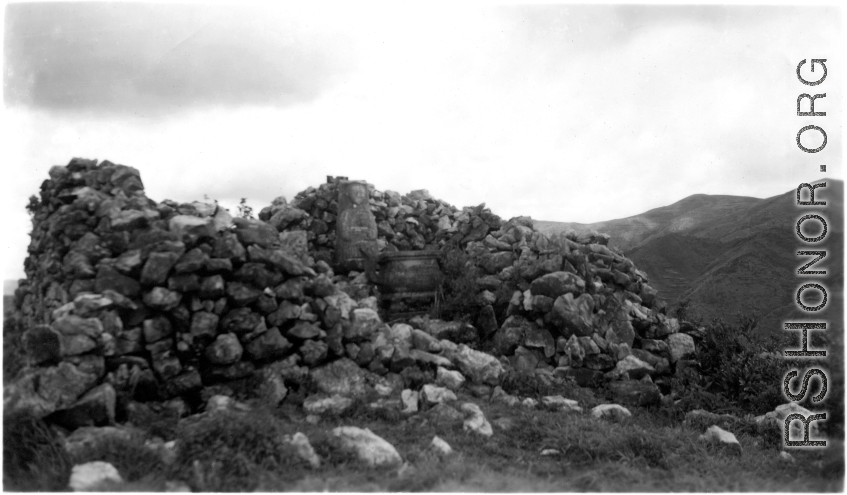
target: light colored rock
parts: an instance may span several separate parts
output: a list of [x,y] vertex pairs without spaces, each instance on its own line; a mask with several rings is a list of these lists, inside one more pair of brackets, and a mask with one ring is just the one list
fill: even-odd
[[336,308],[340,311],[342,319],[349,319],[352,311],[356,309],[357,303],[347,294],[343,292],[340,292],[335,294],[324,297],[324,300],[331,306]]
[[713,425],[707,429],[705,433],[700,436],[698,440],[712,443],[716,443],[730,448],[738,452],[741,452],[741,446],[734,434],[726,431],[715,425]]
[[291,436],[286,435],[283,439],[284,442],[288,443],[294,447],[298,456],[309,463],[314,468],[319,468],[321,464],[320,459],[311,445],[307,436],[300,432],[298,432]]
[[493,430],[491,425],[485,417],[479,406],[473,403],[463,403],[461,409],[465,417],[463,425],[463,428],[467,430],[473,431],[481,435],[489,437],[493,435]]
[[540,455],[545,456],[553,456],[561,454],[560,450],[555,449],[551,449],[547,448],[549,449],[543,449],[540,454]]
[[[790,402],[776,407],[775,410],[760,416],[753,418],[757,423],[765,425],[772,425],[778,428],[780,432],[784,432],[784,422],[786,417],[791,414],[800,414],[807,418],[814,413],[794,402]],[[792,420],[790,427],[790,435],[789,439],[793,441],[799,440],[803,440],[805,428],[801,420]],[[820,433],[817,420],[809,422],[809,440],[820,439]]]
[[430,384],[426,384],[422,388],[420,396],[424,404],[430,406],[441,403],[445,403],[455,401],[457,400],[457,396],[449,389]]
[[538,406],[538,401],[532,398],[526,398],[520,403],[525,407],[530,408],[534,408]]
[[410,357],[417,362],[434,365],[439,367],[448,368],[453,368],[454,366],[453,362],[441,355],[435,354],[417,349],[412,349],[409,353]]
[[313,395],[304,400],[303,405],[303,410],[310,414],[324,414],[329,413],[336,414],[340,414],[349,409],[353,404],[353,399],[335,394],[331,396]]
[[434,436],[430,445],[430,450],[436,453],[440,456],[445,456],[450,454],[454,451],[449,444],[438,436]]
[[625,373],[629,373],[630,378],[638,379],[655,371],[654,368],[644,361],[630,354],[616,364],[613,374],[616,376],[621,376]]
[[601,404],[591,409],[591,416],[597,419],[609,419],[619,421],[632,416],[631,412],[626,408],[617,404]]
[[694,354],[696,350],[695,348],[694,339],[689,335],[682,333],[671,333],[666,339],[670,354],[670,360],[672,363],[687,356]]
[[342,426],[333,429],[332,434],[335,438],[339,439],[343,448],[356,454],[359,459],[371,467],[380,466],[390,466],[402,464],[402,459],[394,446],[368,429],[364,429],[351,426]]
[[458,390],[465,384],[465,377],[458,371],[452,370],[448,370],[440,366],[437,368],[436,379],[436,384],[447,388],[454,391]]
[[320,391],[330,395],[337,394],[355,398],[364,396],[367,392],[366,380],[367,372],[359,367],[355,362],[347,358],[342,358],[331,363],[311,370],[310,374],[313,382]]
[[546,407],[555,409],[566,412],[581,412],[582,408],[578,404],[577,400],[567,399],[560,395],[548,396],[542,398],[542,404]]
[[779,454],[779,459],[782,461],[787,462],[793,464],[795,463],[795,460],[793,456],[789,453],[785,451],[781,451]]
[[464,344],[460,344],[450,358],[457,366],[464,376],[473,382],[481,384],[498,385],[500,376],[504,371],[502,366],[498,359],[488,354],[474,350]]
[[419,392],[410,389],[406,389],[401,392],[401,401],[403,405],[402,413],[409,414],[418,412],[419,406]]
[[73,466],[69,484],[69,488],[74,491],[93,491],[102,488],[103,482],[113,482],[122,483],[123,481],[117,469],[111,463],[100,461],[95,461]]

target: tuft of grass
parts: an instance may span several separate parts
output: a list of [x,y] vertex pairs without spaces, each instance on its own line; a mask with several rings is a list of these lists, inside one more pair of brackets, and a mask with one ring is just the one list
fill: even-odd
[[3,481],[5,490],[14,491],[66,491],[73,465],[58,434],[42,420],[29,417],[15,416],[4,418],[3,424],[4,439],[3,452]]
[[129,482],[142,481],[151,482],[165,475],[166,467],[157,453],[145,445],[143,435],[134,435],[129,438],[108,438],[95,444],[86,446],[72,456],[73,465],[96,461],[103,461],[112,464],[119,472],[123,480]]
[[231,411],[220,411],[187,421],[182,422],[177,431],[178,456],[172,468],[173,475],[189,484],[196,491],[253,491],[260,485],[262,473],[271,472],[283,480],[292,480],[301,478],[309,468],[307,462],[298,457],[293,447],[283,441],[283,435],[296,432],[263,408],[247,412]]

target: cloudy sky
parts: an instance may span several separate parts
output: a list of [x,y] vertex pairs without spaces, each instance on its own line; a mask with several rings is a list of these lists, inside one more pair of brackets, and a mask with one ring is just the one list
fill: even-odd
[[[621,6],[338,3],[235,6],[199,3],[182,5],[113,3],[11,3],[4,8],[3,128],[4,192],[4,278],[21,278],[30,222],[24,209],[28,195],[36,194],[50,167],[76,156],[110,160],[140,169],[149,198],[191,201],[208,196],[233,207],[242,196],[258,210],[279,195],[288,198],[334,174],[367,180],[383,191],[423,189],[457,206],[485,203],[504,218],[522,214],[545,220],[592,222],[634,215],[697,193],[769,197],[823,177],[817,166],[828,163],[827,176],[841,178],[843,59],[842,12],[832,7]],[[829,58],[827,81],[814,88],[800,84],[794,73],[798,61],[808,58]],[[801,152],[794,143],[797,130],[811,122],[825,127],[828,146],[815,156]],[[828,117],[796,117],[797,94],[828,92],[815,106]],[[821,141],[808,133],[803,142],[815,148]]]

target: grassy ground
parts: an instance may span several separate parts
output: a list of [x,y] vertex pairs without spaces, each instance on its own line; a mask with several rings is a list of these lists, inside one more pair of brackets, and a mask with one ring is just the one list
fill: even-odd
[[[612,491],[840,491],[843,484],[843,448],[792,451],[796,464],[789,464],[779,459],[777,432],[759,432],[748,423],[733,429],[744,450],[739,454],[697,441],[704,428],[684,426],[676,416],[631,407],[633,417],[619,423],[593,419],[586,413],[565,413],[493,404],[460,393],[460,400],[477,402],[494,426],[494,436],[487,438],[463,430],[460,424],[437,424],[425,413],[403,418],[397,411],[378,411],[363,403],[339,417],[324,418],[317,424],[310,424],[296,406],[242,413],[220,413],[219,418],[173,429],[183,448],[176,462],[168,466],[145,452],[141,437],[125,445],[113,444],[80,454],[71,460],[74,464],[96,459],[112,462],[129,482],[103,488],[122,491],[163,491],[166,480],[182,480],[194,490],[218,491]],[[402,468],[370,469],[336,447],[328,431],[341,424],[368,428],[394,445],[406,462]],[[324,462],[320,469],[311,469],[278,441],[282,434],[304,432]],[[447,441],[456,452],[443,459],[427,450],[434,434]],[[15,471],[5,465],[3,482],[7,490],[16,488]],[[542,456],[543,449],[557,449],[559,454]],[[41,467],[52,474],[63,471],[45,465]]]

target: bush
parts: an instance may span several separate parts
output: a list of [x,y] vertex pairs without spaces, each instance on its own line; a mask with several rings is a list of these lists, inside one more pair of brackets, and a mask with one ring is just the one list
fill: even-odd
[[62,491],[67,490],[72,464],[61,439],[43,420],[20,416],[4,418],[3,427],[4,436],[3,455],[3,477],[4,489],[10,491]]
[[756,316],[739,315],[735,326],[716,319],[708,328],[703,341],[698,344],[694,359],[697,364],[698,377],[691,377],[688,382],[677,380],[683,408],[687,410],[700,408],[715,412],[739,414],[749,413],[758,415],[772,410],[777,406],[788,401],[781,393],[782,379],[792,362],[779,357],[778,353],[786,347],[785,339],[773,336],[765,337],[756,331],[758,320]]
[[439,262],[444,277],[442,283],[437,292],[437,305],[435,317],[447,320],[475,321],[479,311],[483,305],[479,293],[480,291],[477,282],[479,276],[478,269],[474,264],[471,257],[457,246],[451,245],[442,250]]
[[282,441],[283,435],[293,433],[268,411],[256,410],[250,412],[220,411],[183,422],[177,433],[178,456],[173,468],[197,491],[252,491],[256,489],[263,475],[269,471],[283,478],[296,479],[303,475],[308,464],[297,455],[293,447]]

